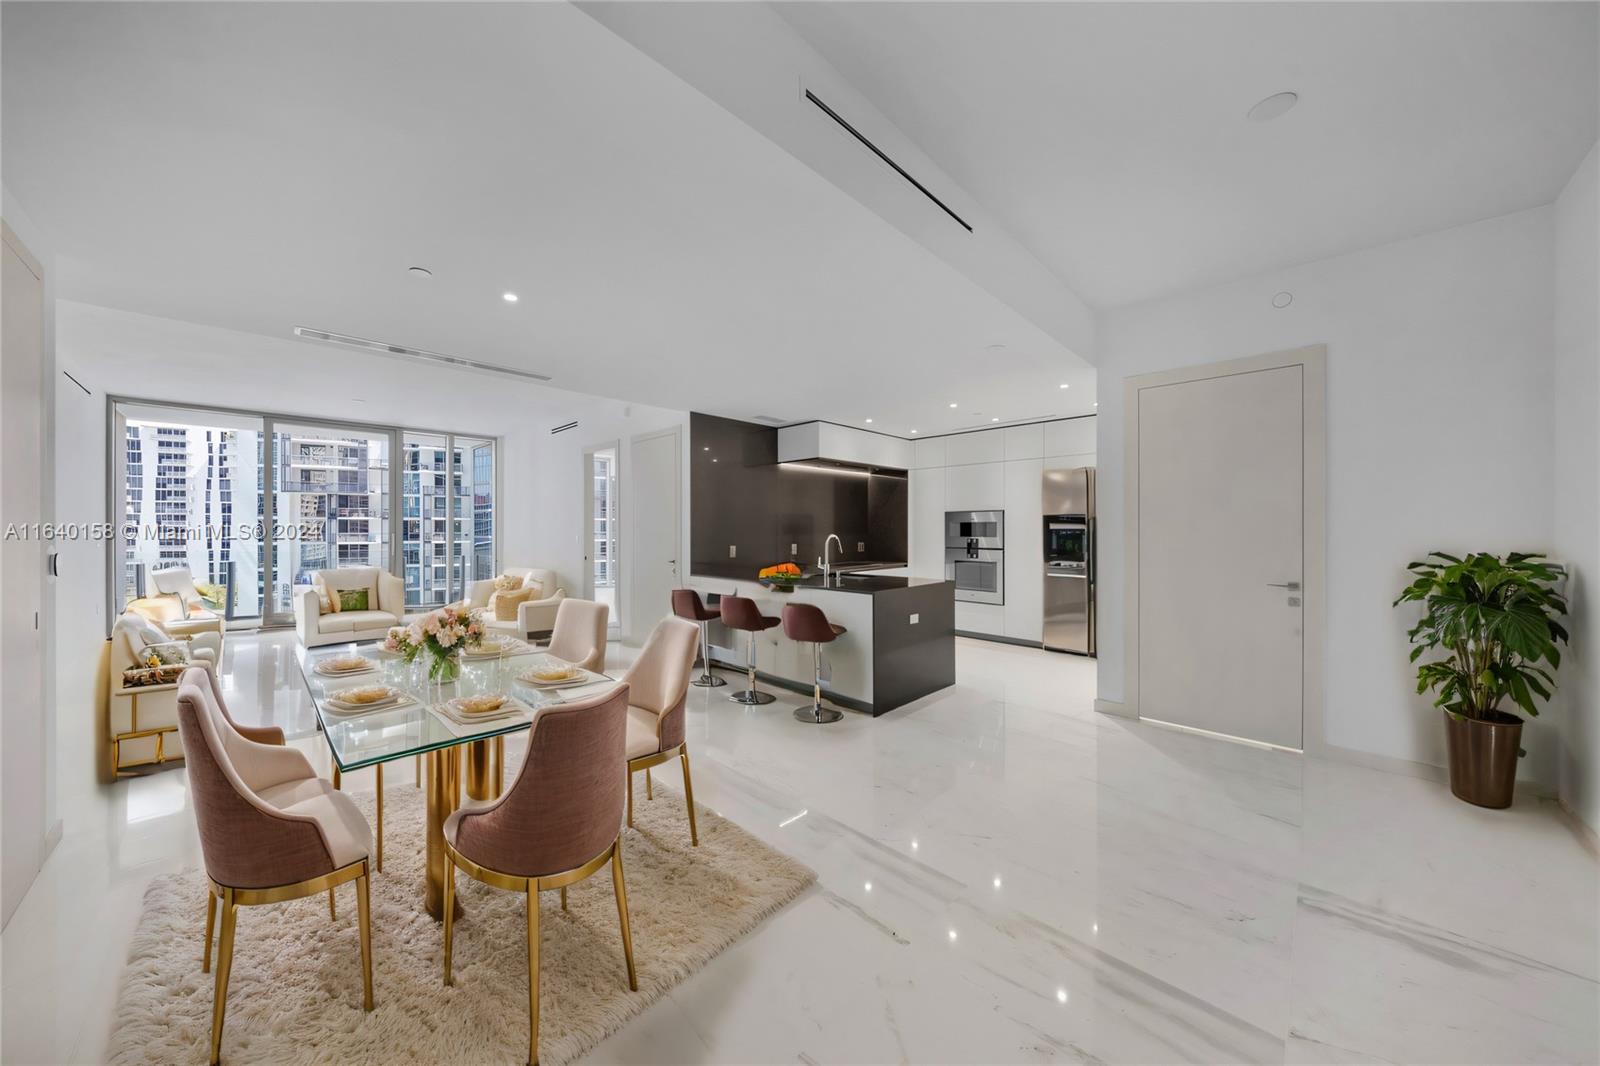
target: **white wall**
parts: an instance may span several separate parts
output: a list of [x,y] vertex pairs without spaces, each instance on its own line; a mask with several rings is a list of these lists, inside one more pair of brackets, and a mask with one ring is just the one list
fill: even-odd
[[[1127,376],[1322,343],[1328,345],[1328,454],[1326,744],[1384,759],[1440,764],[1444,732],[1427,699],[1416,695],[1405,633],[1408,615],[1389,606],[1405,579],[1404,564],[1429,550],[1549,550],[1552,546],[1552,211],[1548,206],[1167,299],[1114,309],[1101,320],[1098,450],[1101,563],[1100,699],[1123,699],[1123,379]],[[1556,730],[1548,718],[1525,729],[1523,773],[1548,786],[1556,780]],[[1276,310],[1270,301],[1279,290],[1294,294],[1290,307]]]
[[[4,861],[8,874],[3,921],[8,921],[25,891],[17,891],[16,884],[29,884],[62,833],[56,763],[57,713],[54,645],[48,638],[57,609],[56,584],[47,575],[40,594],[41,666],[43,685],[36,709],[5,707],[5,714],[36,713],[39,717],[37,730],[43,750],[35,752],[8,752],[5,774],[27,774],[27,782],[8,781],[8,791],[19,789],[42,800],[40,824],[20,824],[7,808],[3,829]],[[6,462],[36,462],[40,465],[42,519],[48,523],[56,518],[53,448],[48,447],[53,435],[53,403],[58,377],[55,350],[56,262],[51,237],[40,229],[8,189],[0,191],[0,214],[43,269],[42,290],[43,313],[40,360],[41,398],[45,406],[39,430],[47,451],[41,456],[6,456]],[[20,870],[27,870],[26,881],[15,874]],[[54,544],[44,547],[45,552],[57,550]]]
[[1600,614],[1595,605],[1600,593],[1600,425],[1600,220],[1600,184],[1596,182],[1600,145],[1596,145],[1578,169],[1554,206],[1555,258],[1554,551],[1569,567],[1570,626],[1573,638],[1558,678],[1562,701],[1561,800],[1593,829],[1600,830]]
[[1044,469],[1096,465],[1094,415],[1025,425],[921,439],[916,440],[908,494],[909,574],[933,578],[944,574],[944,513],[950,510],[1004,510],[1006,523],[1005,604],[999,605],[956,601],[956,629],[965,632],[1036,644],[1042,640],[1042,477]]
[[584,553],[585,449],[616,441],[619,446],[618,502],[622,530],[617,592],[624,640],[642,640],[659,617],[640,617],[632,601],[631,588],[635,544],[642,533],[633,522],[634,475],[631,438],[679,426],[683,480],[680,507],[680,550],[689,544],[688,412],[592,398],[584,408],[573,415],[580,422],[576,428],[551,436],[548,429],[569,419],[546,419],[508,442],[507,472],[528,480],[530,491],[521,494],[521,511],[509,523],[518,533],[501,551],[507,565],[533,565],[556,570],[568,596],[583,596]]

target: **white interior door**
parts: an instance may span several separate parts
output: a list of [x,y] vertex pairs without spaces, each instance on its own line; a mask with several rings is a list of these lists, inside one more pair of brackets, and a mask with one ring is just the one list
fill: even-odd
[[632,439],[631,470],[627,476],[629,505],[627,509],[631,566],[628,581],[630,592],[628,627],[634,639],[642,639],[660,619],[671,612],[671,591],[679,586],[681,484],[680,434],[677,429]]
[[0,921],[8,921],[41,865],[45,834],[46,717],[40,700],[43,689],[42,631],[44,547],[36,526],[43,518],[41,464],[44,453],[42,433],[43,279],[24,249],[13,246],[14,236],[6,229],[0,278],[3,305],[0,309],[0,390],[3,394],[3,453],[8,459],[0,476],[0,500],[6,525],[17,527],[20,536],[4,538],[0,558],[0,698],[3,702],[3,725],[0,729],[4,853],[0,868]]
[[1303,739],[1304,414],[1302,366],[1281,367],[1142,388],[1138,392],[1138,684],[1140,716],[1299,750]]

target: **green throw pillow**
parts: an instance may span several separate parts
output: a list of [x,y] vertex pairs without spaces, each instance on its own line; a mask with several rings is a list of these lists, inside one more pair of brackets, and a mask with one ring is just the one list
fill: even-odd
[[340,590],[338,594],[340,607],[340,612],[357,611],[365,611],[369,609],[369,590],[364,588],[351,590]]

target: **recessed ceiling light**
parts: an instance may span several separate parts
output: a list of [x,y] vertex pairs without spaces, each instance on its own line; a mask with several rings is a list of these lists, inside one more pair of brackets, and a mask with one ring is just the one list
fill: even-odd
[[996,422],[996,423],[1000,421],[999,417],[992,417],[990,422]]
[[1070,383],[1061,383],[1059,386],[1060,389],[1066,389],[1070,388]]
[[958,404],[954,402],[950,402],[948,406],[952,409],[957,408]]
[[509,303],[517,303],[519,298],[515,292],[507,292],[503,293],[503,299]]
[[1291,90],[1270,95],[1257,103],[1250,109],[1247,116],[1251,121],[1266,122],[1278,118],[1294,107],[1298,101],[1298,94]]
[[871,424],[873,421],[873,419],[869,417],[864,420],[866,424]]
[[1096,409],[1098,407],[1098,403],[1097,401],[1093,403],[1093,405]]
[[420,266],[412,266],[408,268],[408,274],[415,278],[428,278],[432,276],[432,272],[427,268]]
[[1281,309],[1288,307],[1293,302],[1293,294],[1288,291],[1279,291],[1272,296],[1271,303],[1274,308]]
[[913,428],[909,432],[914,435],[918,433],[918,429]]

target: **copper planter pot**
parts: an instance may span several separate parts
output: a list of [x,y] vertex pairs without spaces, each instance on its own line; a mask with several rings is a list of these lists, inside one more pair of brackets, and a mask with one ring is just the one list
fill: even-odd
[[1453,794],[1466,802],[1482,807],[1498,809],[1510,807],[1512,801],[1520,748],[1521,718],[1495,711],[1489,720],[1459,718],[1445,711],[1450,786]]

